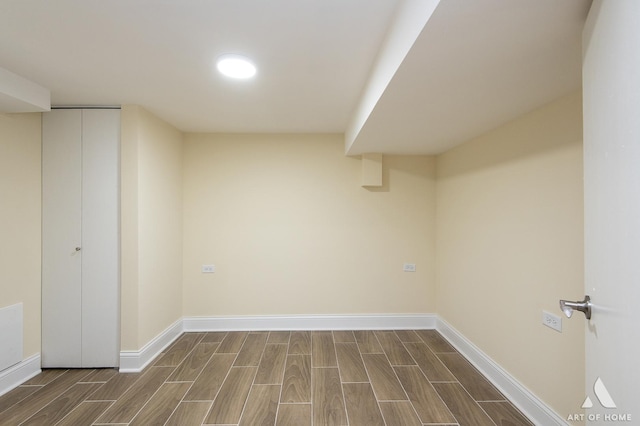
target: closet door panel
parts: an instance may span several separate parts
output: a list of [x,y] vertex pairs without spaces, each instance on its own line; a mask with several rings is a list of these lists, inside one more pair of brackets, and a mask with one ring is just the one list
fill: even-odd
[[82,242],[81,229],[79,225],[81,221],[81,182],[82,178],[81,157],[81,110],[57,110],[43,114],[42,165],[42,346],[42,367],[76,367],[81,365],[81,266],[83,253],[80,249]]
[[82,201],[82,241],[83,247],[82,280],[82,367],[112,367],[118,365],[119,343],[119,166],[120,110],[100,109],[83,110],[82,138],[83,142],[82,160],[83,168]]

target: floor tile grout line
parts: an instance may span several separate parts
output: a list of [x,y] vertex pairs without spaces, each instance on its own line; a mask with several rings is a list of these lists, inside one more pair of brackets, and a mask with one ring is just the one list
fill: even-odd
[[[247,407],[247,404],[256,384],[255,382],[257,375],[258,370],[264,356],[269,335],[269,333],[267,333],[264,346],[263,346],[258,364],[255,368],[256,368],[250,389],[244,402],[242,410],[240,415],[238,419],[238,425],[241,423]],[[238,352],[238,356],[246,343],[247,339],[245,339],[243,345]],[[249,332],[248,337],[251,332]]]
[[350,421],[348,412],[347,407],[345,394],[344,389],[344,383],[342,379],[342,372],[339,366],[339,362],[337,354],[337,349],[333,330],[331,332],[331,338],[333,346],[335,359],[336,359],[336,367],[338,371],[338,375],[340,382],[340,389],[342,394],[343,408],[345,413],[345,417],[347,421],[347,425],[350,425]]
[[[427,376],[426,372],[422,369],[415,358],[407,348],[406,343],[421,343],[419,342],[401,342],[403,346],[407,351],[412,359],[416,362],[415,366],[417,367],[419,372],[423,375],[440,400],[444,405],[455,420],[457,421],[457,419],[445,402],[442,399],[442,398],[433,385],[433,381],[432,383]],[[422,336],[417,333],[416,334],[420,340],[421,339],[429,351],[431,349],[424,339],[422,339]],[[418,414],[413,402],[410,403],[419,420],[422,421],[422,420]],[[401,384],[404,390],[404,384],[400,381]],[[447,368],[444,364],[443,362],[443,367]],[[439,359],[438,360],[442,363]]]
[[308,332],[309,340],[309,349],[310,355],[309,353],[310,376],[310,389],[311,411],[311,426],[314,426],[315,421],[314,410],[315,412],[314,398],[315,394],[314,390],[314,386],[313,361],[313,339],[312,332],[310,331]]
[[[287,340],[287,349],[285,353],[285,357],[284,364],[281,375],[280,380],[281,382],[280,387],[280,391],[278,395],[278,402],[276,408],[276,414],[275,418],[274,423],[277,424],[279,415],[282,395],[283,390],[284,386],[284,379],[288,358],[289,347],[291,339],[291,332],[289,332],[289,336]],[[271,331],[266,341],[268,342],[271,335]]]
[[[477,369],[466,357],[461,354],[456,352],[463,360],[464,362],[468,363],[473,370],[474,370],[496,390],[502,397],[506,399],[502,392],[492,383],[488,380],[486,376]],[[461,382],[459,377],[454,374],[446,365],[442,359],[436,354],[434,353],[440,361],[449,371],[457,380],[457,384],[458,383],[471,395],[466,388]],[[475,398],[472,397],[473,400],[477,402]]]
[[[31,413],[31,415],[20,422],[20,424],[23,424],[50,405],[59,398],[79,382],[75,381],[67,387],[56,394],[55,398],[53,398],[47,403],[35,412]],[[69,368],[64,373],[50,382],[49,384],[69,373]],[[83,378],[89,375],[95,369],[88,369],[85,375],[81,376]],[[33,393],[39,392],[38,390]],[[96,392],[94,391],[92,394]]]
[[[56,422],[53,426],[60,424],[66,418],[70,416],[74,411],[78,410],[81,404],[85,403],[89,404],[94,403],[104,402],[108,402],[110,403],[105,409],[100,412],[96,418],[96,419],[109,409],[115,402],[115,400],[113,401],[109,400],[101,401],[88,401],[84,399],[81,401],[70,411],[62,418]],[[92,422],[92,424],[94,423],[96,422]]]
[[[140,408],[127,424],[129,424],[133,423],[135,419],[146,406],[159,391],[162,386],[167,383],[167,379],[165,379],[157,388]],[[174,372],[177,367],[169,367],[174,369]],[[167,376],[167,378],[172,374],[172,373]],[[166,367],[159,367],[162,368],[168,368]]]
[[482,411],[492,423],[496,426],[498,426],[495,422],[478,402],[472,396],[466,388],[462,383],[457,383],[469,397]]
[[[356,342],[356,346],[358,349],[359,354],[369,381],[369,385],[371,388],[373,394],[374,394],[379,411],[385,425],[386,426],[387,424],[386,420],[383,413],[382,408],[380,405],[381,400],[378,397],[374,390],[370,375],[365,362],[364,361],[363,353],[362,353],[358,344]],[[384,348],[380,344],[379,340],[374,332],[372,333],[378,343],[381,347],[384,354]],[[406,392],[403,387],[403,392],[407,393]],[[355,334],[354,337],[355,339]]]
[[[236,354],[235,352],[235,356],[226,374],[224,379],[221,383],[219,388],[211,401],[211,405],[207,411],[204,417],[203,421],[203,425],[207,423],[204,422],[210,413],[218,396],[232,369],[234,364],[238,357],[241,347]],[[221,340],[220,344],[212,356],[216,354],[222,342]],[[246,340],[248,332],[243,341],[242,346]],[[225,338],[230,334],[228,331],[224,338]]]

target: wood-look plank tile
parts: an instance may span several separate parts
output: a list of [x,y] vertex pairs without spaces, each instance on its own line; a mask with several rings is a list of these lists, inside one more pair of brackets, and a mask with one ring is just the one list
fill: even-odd
[[47,405],[80,380],[90,374],[92,370],[65,370],[63,374],[57,376],[37,391],[13,405],[9,408],[0,414],[0,425],[7,425],[19,424]]
[[69,369],[43,369],[41,373],[35,376],[22,384],[23,386],[40,385],[46,385],[67,372]]
[[350,425],[386,426],[379,408],[377,400],[369,383],[343,383],[343,389],[347,414]]
[[239,352],[235,362],[234,361],[234,366],[258,366],[267,340],[268,334],[263,333],[259,334],[250,333],[246,338],[242,347]]
[[314,331],[312,334],[312,367],[337,367],[337,363],[332,332],[328,331]]
[[312,384],[313,388],[312,395],[312,412],[314,425],[341,426],[348,425],[347,421],[343,395],[338,368],[312,368]]
[[92,425],[97,418],[114,402],[110,401],[85,401],[81,403],[72,411],[61,420],[56,426],[69,426]]
[[142,373],[119,373],[104,384],[95,392],[86,399],[90,401],[105,401],[110,400],[114,401],[123,395],[142,375]]
[[253,385],[245,406],[244,411],[240,420],[239,426],[274,426],[278,409],[278,404],[280,392],[280,385]]
[[359,347],[362,354],[369,353],[383,353],[382,347],[380,345],[373,331],[354,331],[354,334]]
[[408,399],[392,367],[384,354],[362,354],[363,359],[374,391],[379,401],[402,400]]
[[167,381],[171,382],[186,381],[194,381],[200,373],[219,345],[219,343],[199,343],[169,377]]
[[98,419],[97,423],[129,423],[137,413],[147,402],[172,372],[175,369],[171,367],[158,367],[152,366],[145,371],[143,375]]
[[203,369],[201,373],[195,381],[185,397],[185,401],[213,401],[215,397],[222,385],[232,365],[236,355],[234,354],[219,354],[215,353],[210,359]]
[[211,401],[182,401],[177,407],[174,412],[165,424],[165,426],[201,426],[208,411],[212,403]]
[[253,381],[258,367],[232,367],[219,392],[205,421],[208,424],[238,424]]
[[416,332],[421,338],[430,348],[434,353],[446,353],[457,352],[453,347],[438,331],[434,330],[417,330]]
[[394,367],[396,373],[421,421],[424,423],[454,423],[457,421],[422,372],[418,367]]
[[440,353],[438,356],[473,398],[477,401],[501,401],[505,400],[504,396],[477,370],[461,355],[457,353]]
[[223,341],[227,334],[227,332],[206,332],[203,337],[200,343],[220,343]]
[[311,426],[311,404],[280,404],[277,417],[276,426]]
[[20,424],[27,426],[48,426],[56,423],[68,414],[90,394],[96,390],[101,385],[96,383],[76,383],[49,404],[37,412],[27,420]]
[[376,331],[375,334],[384,352],[387,356],[391,364],[395,366],[416,365],[415,361],[407,351],[403,344],[393,331]]
[[393,401],[391,402],[380,402],[380,407],[387,426],[423,426],[417,415],[411,403],[407,401]]
[[276,344],[268,343],[265,347],[259,365],[254,384],[277,384],[281,385],[283,382],[283,377],[287,355],[288,344]]
[[333,331],[334,341],[336,343],[354,343],[356,342],[355,337],[353,333],[353,331]]
[[172,344],[167,349],[164,353],[153,365],[159,367],[165,367],[169,366],[173,367],[178,366],[200,341],[203,337],[203,333],[184,333]]
[[289,354],[294,355],[311,355],[311,333],[307,331],[295,331],[291,333],[289,348]]
[[431,382],[438,381],[457,381],[456,377],[451,373],[441,361],[429,348],[425,343],[404,343],[405,347],[415,360],[426,376]]
[[403,343],[406,342],[422,342],[422,341],[416,332],[412,330],[396,330],[395,332],[398,337]]
[[165,383],[159,387],[157,391],[153,396],[138,413],[130,424],[130,426],[164,425],[184,396],[191,384],[182,382],[175,383]]
[[42,388],[42,386],[18,386],[0,397],[0,413],[1,413],[20,401]]
[[339,369],[343,383],[346,382],[368,382],[369,380],[360,352],[356,343],[336,343],[336,351]]
[[505,401],[506,402],[479,402],[479,404],[494,422],[499,426],[532,426],[532,423],[509,402]]
[[459,383],[433,383],[434,387],[456,419],[461,426],[473,425],[476,426],[495,426],[495,424],[476,402],[469,395]]
[[245,340],[249,333],[247,332],[228,332],[220,344],[216,352],[217,353],[235,353],[237,354],[240,350]]
[[281,396],[281,403],[311,403],[311,355],[288,355],[287,357],[282,389]]
[[267,343],[275,343],[288,344],[290,338],[291,332],[287,331],[271,331],[268,338]]
[[226,425],[271,425],[288,426],[358,425],[414,426],[434,424],[528,426],[533,425],[435,330],[357,331],[300,331],[185,333],[165,349],[152,366],[139,373],[120,373],[115,369],[53,369],[44,371],[24,384],[0,397],[0,425],[109,425],[164,424],[174,426]]
[[119,373],[117,369],[113,368],[101,368],[97,369],[82,379],[80,383],[105,383],[114,377]]

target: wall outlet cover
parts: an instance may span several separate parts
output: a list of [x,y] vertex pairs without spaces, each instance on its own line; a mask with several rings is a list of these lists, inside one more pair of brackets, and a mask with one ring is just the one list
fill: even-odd
[[542,323],[547,326],[559,332],[562,332],[562,321],[561,317],[543,310],[542,317]]
[[202,265],[202,273],[214,273],[215,271],[215,265]]
[[416,270],[416,265],[411,263],[405,263],[403,266],[403,271],[406,272],[415,272]]

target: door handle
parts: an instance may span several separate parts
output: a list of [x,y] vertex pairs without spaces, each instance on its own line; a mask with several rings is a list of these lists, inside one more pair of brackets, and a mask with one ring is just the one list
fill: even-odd
[[591,320],[592,306],[590,296],[586,295],[583,301],[576,301],[576,302],[564,300],[559,300],[560,308],[569,319],[572,315],[574,310],[580,311],[584,313],[587,320]]

